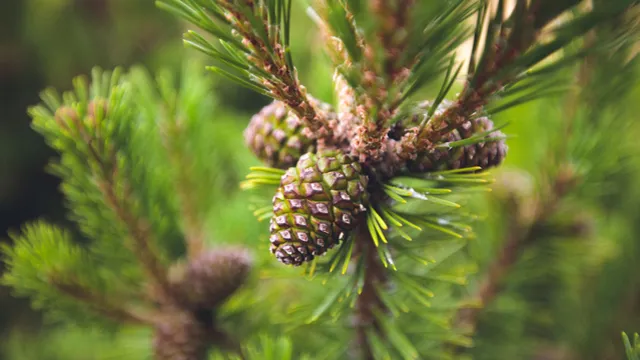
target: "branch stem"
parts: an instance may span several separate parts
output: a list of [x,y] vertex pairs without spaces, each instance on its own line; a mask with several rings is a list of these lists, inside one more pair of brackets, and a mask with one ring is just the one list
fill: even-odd
[[173,119],[172,121],[168,121],[166,131],[163,140],[169,157],[174,166],[178,170],[175,174],[175,186],[177,194],[179,198],[181,214],[184,221],[184,228],[187,250],[187,257],[194,258],[203,251],[205,244],[205,235],[203,223],[197,205],[196,190],[193,181],[193,175],[189,171],[193,168],[193,164],[189,161],[190,157],[184,152],[184,148],[180,146],[179,141],[186,141],[182,122],[178,119]]
[[[219,3],[235,18],[234,27],[245,40],[244,43],[252,48],[251,55],[252,61],[268,73],[272,74],[273,79],[265,81],[269,84],[265,84],[275,98],[285,103],[312,131],[311,135],[319,136],[329,131],[329,125],[327,119],[319,114],[308,98],[306,92],[300,84],[295,74],[296,70],[290,66],[286,59],[286,50],[280,43],[267,44],[258,36],[245,15],[231,2],[224,2]],[[266,51],[271,47],[272,51]]]
[[[384,311],[384,305],[379,296],[377,288],[378,288],[387,281],[384,267],[378,258],[374,243],[366,226],[360,226],[357,231],[355,242],[355,252],[359,255],[356,259],[361,258],[364,262],[364,284],[361,293],[356,301],[355,314],[355,329],[356,333],[355,340],[356,345],[359,352],[359,358],[365,360],[370,360],[374,359],[373,351],[367,334],[368,330],[379,331],[375,313],[380,311]],[[365,220],[360,223],[366,223]]]
[[50,280],[53,286],[61,292],[79,301],[84,303],[105,317],[118,322],[123,323],[139,325],[149,325],[154,323],[154,314],[135,309],[125,304],[111,301],[104,296],[96,293],[91,289],[79,283],[66,281],[58,281],[53,276]]
[[212,344],[235,354],[242,360],[246,359],[242,350],[241,344],[234,338],[229,334],[220,328],[214,327],[209,331],[210,339]]
[[[112,209],[118,218],[126,227],[132,241],[131,247],[134,254],[138,259],[143,268],[148,278],[152,283],[152,295],[160,301],[165,302],[173,299],[168,281],[167,273],[167,269],[160,260],[158,253],[153,244],[153,235],[149,224],[144,220],[138,218],[129,212],[126,205],[120,201],[114,190],[115,186],[112,178],[107,178],[99,185],[107,203]],[[131,196],[129,193],[126,198]]]
[[387,84],[394,82],[400,75],[402,68],[402,64],[397,64],[406,48],[408,37],[406,28],[408,24],[412,6],[415,0],[399,0],[395,1],[383,0],[373,0],[370,2],[372,11],[378,18],[379,24],[377,34],[378,39],[384,50],[384,54],[382,70],[387,78]]
[[[107,205],[112,209],[117,219],[123,223],[128,230],[131,241],[131,250],[140,263],[147,277],[152,282],[152,297],[159,301],[168,302],[173,301],[167,275],[167,268],[162,264],[157,250],[154,246],[153,235],[151,228],[147,221],[136,216],[130,211],[133,204],[126,202],[133,198],[128,183],[124,184],[123,194],[117,194],[118,185],[116,179],[118,172],[116,165],[115,152],[104,156],[94,147],[96,142],[86,138],[90,151],[90,155],[100,168],[95,175],[99,178],[98,185]],[[109,163],[104,160],[111,156]]]

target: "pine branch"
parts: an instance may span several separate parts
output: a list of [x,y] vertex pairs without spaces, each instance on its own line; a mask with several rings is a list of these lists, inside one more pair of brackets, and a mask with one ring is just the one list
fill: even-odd
[[[280,84],[271,84],[270,91],[276,99],[283,101],[294,111],[299,118],[306,122],[312,131],[317,131],[326,126],[325,119],[318,118],[316,111],[307,98],[306,93],[301,87],[295,75],[295,69],[291,68],[291,64],[286,56],[288,49],[283,48],[279,42],[268,43],[259,34],[260,26],[267,28],[266,24],[257,24],[245,13],[249,10],[262,12],[262,19],[266,17],[266,9],[254,4],[250,1],[246,2],[250,10],[241,5],[236,5],[231,2],[222,1],[220,6],[229,12],[235,19],[234,24],[236,29],[243,37],[243,41],[248,43],[254,51],[252,60],[279,80]],[[290,2],[282,5],[290,9]],[[270,54],[267,48],[275,53]]]
[[204,226],[201,214],[196,205],[196,195],[193,180],[187,172],[195,165],[189,162],[189,157],[184,154],[178,145],[176,140],[181,138],[183,130],[180,124],[180,120],[169,121],[165,133],[165,142],[168,152],[170,161],[175,168],[185,168],[181,171],[177,171],[175,180],[174,181],[177,194],[180,200],[181,208],[181,213],[184,223],[185,239],[187,243],[187,254],[189,258],[194,258],[203,251],[205,244],[205,237]]
[[[377,60],[378,49],[370,42],[377,40],[365,38],[356,24],[356,15],[350,6],[359,7],[356,2],[327,1],[323,7],[319,9],[320,17],[317,21],[324,36],[331,57],[336,68],[336,89],[344,95],[351,97],[354,105],[348,112],[342,112],[338,119],[337,129],[334,130],[335,136],[342,138],[344,142],[350,143],[350,152],[364,163],[379,161],[383,154],[383,142],[388,131],[388,122],[393,112],[388,106],[391,87],[393,83],[390,78],[391,74],[387,74],[378,65]],[[380,4],[373,4],[373,8],[384,5]]]
[[[486,26],[486,31],[481,30],[484,26],[481,15],[478,17],[472,50],[474,53],[481,36],[486,36],[485,44],[477,60],[475,53],[471,54],[469,77],[462,92],[453,105],[442,113],[432,117],[419,132],[409,134],[401,141],[406,144],[400,147],[400,157],[411,158],[410,149],[430,149],[447,134],[457,128],[468,119],[483,112],[483,108],[505,89],[527,77],[527,71],[583,35],[590,29],[618,15],[634,4],[634,1],[617,1],[606,9],[585,12],[555,27],[550,32],[546,31],[547,26],[554,20],[578,4],[576,0],[561,1],[539,0],[528,3],[520,0],[507,18],[504,1],[499,0],[497,9]],[[578,53],[573,56],[566,56],[566,60],[555,61],[538,71],[557,72],[585,54]],[[538,97],[528,97],[527,101]],[[552,39],[541,42],[548,37]],[[522,102],[514,102],[511,106]]]
[[[483,309],[489,306],[500,293],[504,284],[504,280],[509,273],[511,268],[518,262],[522,253],[540,238],[548,235],[545,228],[549,220],[556,215],[560,204],[576,185],[576,176],[568,165],[559,167],[563,169],[551,180],[548,191],[542,196],[531,203],[518,200],[519,194],[510,194],[507,200],[508,204],[507,213],[509,218],[505,221],[508,225],[503,243],[494,260],[488,267],[486,274],[480,282],[476,293],[472,298],[478,301],[483,307],[460,309],[456,317],[457,326],[472,332],[476,327],[480,315]],[[527,208],[534,209],[532,215],[528,212]]]
[[[463,42],[466,35],[464,21],[475,9],[475,2],[456,1],[435,5],[401,1],[372,1],[369,12],[359,8],[358,2],[346,3],[329,1],[321,13],[324,17],[323,31],[328,31],[332,37],[328,42],[337,70],[355,92],[358,105],[348,116],[339,118],[341,128],[352,129],[347,137],[351,154],[358,157],[361,163],[376,166],[388,156],[387,139],[391,124],[403,102],[428,82],[436,78],[440,71],[444,71],[455,48]],[[434,7],[443,13],[425,11]]]
[[15,242],[12,246],[6,246],[1,249],[6,258],[7,270],[1,280],[3,284],[13,287],[18,295],[29,295],[32,299],[34,306],[43,308],[51,314],[62,316],[67,320],[71,318],[83,323],[88,319],[96,320],[92,313],[97,312],[107,319],[117,323],[151,324],[152,314],[142,309],[135,308],[130,305],[136,303],[141,299],[116,285],[113,280],[105,276],[105,269],[92,259],[90,253],[72,242],[70,234],[60,229],[42,222],[37,222],[24,227],[21,235],[11,235]]
[[314,106],[307,96],[306,90],[299,82],[289,48],[290,32],[291,0],[263,1],[256,2],[252,0],[234,1],[225,0],[216,2],[195,0],[162,0],[157,2],[158,6],[174,13],[210,33],[220,40],[221,49],[217,48],[195,32],[190,32],[185,35],[185,43],[201,51],[223,64],[210,69],[262,94],[283,102],[312,130],[308,135],[312,137],[321,137],[329,133],[328,115]]
[[[85,133],[82,127],[78,126],[81,130],[81,140],[86,143],[90,160],[97,165],[93,170],[97,181],[98,187],[102,193],[106,204],[111,207],[118,220],[122,222],[128,230],[131,241],[131,250],[138,259],[152,285],[152,295],[159,301],[173,301],[167,277],[167,268],[163,265],[158,251],[155,247],[154,235],[149,223],[136,215],[131,211],[135,206],[135,196],[132,192],[129,183],[120,177],[121,170],[117,167],[117,155],[115,151],[98,147],[98,144],[107,141],[98,137],[100,134],[98,129],[95,136]],[[96,116],[101,117],[106,116],[106,111]]]
[[122,324],[145,325],[151,325],[155,323],[157,314],[128,306],[122,302],[116,302],[100,294],[95,293],[93,290],[80,283],[68,278],[60,279],[54,274],[50,274],[49,283],[59,291],[90,307],[94,311],[101,315],[118,323]]
[[[129,232],[132,242],[131,247],[133,252],[139,260],[148,278],[152,283],[152,287],[151,296],[162,302],[169,302],[173,301],[170,288],[167,277],[167,269],[160,260],[157,249],[155,249],[154,244],[153,233],[149,225],[145,220],[138,218],[128,210],[132,204],[127,204],[125,199],[129,199],[132,195],[129,189],[125,187],[125,193],[123,199],[116,194],[116,185],[112,176],[106,176],[99,185],[103,193],[106,202],[112,209],[122,223],[124,223]],[[93,159],[100,162],[100,159]]]
[[[7,255],[10,272],[1,280],[23,294],[33,297],[34,306],[65,312],[65,317],[72,318],[81,315],[92,320],[109,319],[116,325],[129,324],[152,326],[155,338],[153,351],[157,360],[184,358],[200,360],[206,357],[210,344],[240,355],[241,347],[218,322],[217,316],[225,313],[219,309],[247,280],[254,261],[243,247],[203,251],[202,231],[194,235],[194,229],[202,230],[202,207],[211,205],[207,198],[197,199],[194,192],[203,188],[193,185],[193,173],[202,174],[207,170],[190,168],[201,164],[189,151],[210,141],[210,137],[189,138],[185,132],[189,126],[190,134],[204,129],[193,126],[211,118],[210,103],[201,101],[209,93],[210,83],[201,80],[200,67],[187,66],[183,74],[180,94],[174,89],[170,77],[162,72],[155,83],[143,70],[137,69],[122,77],[119,70],[112,73],[94,69],[91,84],[81,77],[74,79],[74,91],[59,96],[56,91],[45,91],[42,96],[45,104],[30,108],[34,126],[61,155],[60,162],[54,165],[55,173],[63,178],[63,189],[81,229],[91,241],[85,249],[72,243],[68,235],[58,229],[42,225],[26,228],[23,236],[17,237],[15,246],[1,249]],[[182,191],[184,217],[187,222],[190,253],[185,262],[179,261],[172,265],[170,275],[164,258],[167,245],[174,245],[162,237],[174,237],[178,222],[169,186],[165,182],[167,156],[175,169],[178,192]],[[169,151],[164,155],[158,120],[168,131],[165,141]],[[179,167],[186,165],[190,167],[187,172]]]
[[[43,93],[43,100],[55,112],[54,116],[43,106],[34,107],[30,111],[34,119],[34,126],[48,138],[56,149],[63,154],[63,162],[55,169],[65,180],[73,185],[66,191],[74,202],[87,200],[78,195],[87,190],[83,186],[96,187],[102,198],[101,205],[106,205],[115,217],[125,228],[131,240],[130,249],[138,259],[156,294],[168,301],[170,292],[166,276],[166,269],[162,263],[154,241],[150,223],[135,213],[137,199],[122,168],[122,158],[111,142],[111,137],[119,122],[130,120],[123,107],[120,70],[102,73],[101,69],[93,69],[91,85],[82,76],[74,79],[75,93],[69,91],[63,95],[64,107],[60,102],[58,94],[52,91]],[[84,178],[89,178],[93,181],[83,183]]]

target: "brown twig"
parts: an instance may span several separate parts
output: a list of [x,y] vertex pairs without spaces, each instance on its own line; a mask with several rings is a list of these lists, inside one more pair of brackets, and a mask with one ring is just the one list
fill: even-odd
[[379,29],[377,33],[378,40],[384,49],[384,58],[382,62],[382,70],[390,83],[397,80],[401,77],[403,69],[402,64],[397,64],[406,48],[408,37],[407,27],[409,20],[409,13],[415,0],[398,0],[394,1],[384,0],[373,0],[370,2],[372,11],[377,17],[379,21]]
[[[385,158],[385,149],[384,145],[389,131],[389,121],[397,110],[397,99],[401,96],[397,86],[406,78],[408,71],[404,64],[400,64],[399,61],[407,45],[408,38],[406,29],[409,19],[409,11],[414,0],[400,0],[396,1],[382,0],[371,0],[370,5],[371,11],[378,20],[377,41],[383,52],[382,66],[377,66],[381,61],[376,56],[377,52],[372,43],[367,43],[364,39],[360,39],[364,52],[362,87],[367,90],[360,98],[359,116],[362,120],[362,124],[355,130],[354,137],[351,146],[352,154],[358,156],[360,163],[376,164]],[[373,117],[368,113],[367,109],[377,109]]]
[[[244,39],[243,44],[252,50],[251,61],[255,64],[259,65],[267,72],[273,75],[276,80],[266,80],[265,86],[267,86],[275,98],[285,103],[307,126],[311,131],[307,135],[313,138],[326,137],[329,133],[329,125],[328,120],[319,109],[316,109],[308,98],[305,90],[300,83],[296,75],[296,70],[288,65],[284,48],[276,39],[272,39],[271,44],[266,44],[255,32],[256,30],[251,27],[251,23],[232,1],[221,1],[219,5],[225,8],[231,15],[231,19],[234,23],[234,27]],[[268,51],[270,47],[274,51]]]

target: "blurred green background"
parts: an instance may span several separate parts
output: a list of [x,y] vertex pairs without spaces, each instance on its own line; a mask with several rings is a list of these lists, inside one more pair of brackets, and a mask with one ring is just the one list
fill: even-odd
[[[511,354],[523,354],[521,346],[532,347],[530,358],[539,360],[582,359],[620,359],[622,348],[618,332],[640,330],[640,255],[635,233],[640,230],[639,160],[635,157],[621,165],[628,171],[619,172],[617,146],[625,153],[640,153],[640,144],[624,144],[615,128],[597,127],[599,136],[610,139],[601,153],[609,157],[595,158],[588,164],[597,176],[611,172],[608,182],[591,182],[592,189],[577,194],[578,200],[566,213],[575,212],[576,208],[588,213],[598,234],[582,242],[547,242],[527,252],[502,296],[484,314],[479,328],[478,349],[474,354],[477,359],[521,359]],[[26,109],[39,101],[38,92],[47,86],[68,90],[73,76],[87,73],[96,65],[106,68],[143,64],[153,71],[163,67],[178,69],[184,58],[199,56],[195,51],[183,48],[180,38],[186,25],[156,8],[152,0],[0,0],[0,240],[6,241],[6,232],[17,230],[26,221],[42,218],[68,226],[57,179],[45,173],[44,167],[54,153],[46,147],[41,137],[30,129]],[[90,353],[107,352],[111,346],[97,333],[71,329],[56,333],[51,325],[44,326],[40,314],[31,311],[26,299],[13,299],[6,288],[0,287],[0,359],[15,360],[47,359],[94,359]],[[530,104],[501,114],[497,120],[511,120],[508,128],[510,152],[502,171],[525,170],[533,183],[547,175],[551,148],[564,141],[562,100],[551,99]],[[227,174],[234,182],[245,176],[243,169],[254,161],[242,144],[241,132],[252,114],[268,103],[267,99],[216,77],[216,97],[223,108],[218,121],[221,130],[214,141],[224,141],[227,149],[221,156],[238,163]],[[324,59],[320,41],[300,7],[294,16],[292,50],[303,83],[315,97],[328,101],[332,100],[331,71]],[[257,236],[264,228],[250,216],[242,197],[224,205],[216,216],[229,220],[215,236]],[[504,229],[499,211],[486,204],[478,208],[497,215],[479,227],[478,242],[469,249],[483,268],[490,262]],[[623,101],[625,117],[640,113],[640,101]],[[624,129],[626,139],[640,133],[636,124]],[[127,335],[129,348],[139,346],[134,335]],[[629,98],[640,99],[640,85]],[[570,148],[590,147],[579,142],[569,144]],[[573,348],[571,357],[563,352],[565,347]],[[594,155],[593,146],[582,153]]]
[[[178,72],[184,59],[200,57],[198,52],[183,48],[181,38],[186,26],[172,16],[156,8],[152,0],[2,0],[0,4],[0,242],[8,242],[8,232],[18,231],[25,222],[41,218],[69,227],[74,225],[66,220],[62,196],[58,189],[59,181],[44,170],[47,162],[56,155],[31,128],[26,108],[39,102],[39,92],[49,86],[63,91],[70,89],[73,76],[89,73],[93,66],[109,69],[118,66],[144,65],[152,72],[167,68]],[[17,299],[11,296],[9,289],[0,286],[0,359],[41,359],[44,355],[51,359],[67,359],[71,356],[86,360],[98,344],[100,335],[65,329],[63,335],[56,335],[53,325],[48,324],[40,314],[31,310],[27,299]],[[248,164],[255,161],[242,145],[242,131],[251,116],[270,100],[218,77],[215,81],[217,103],[224,104],[220,118],[211,120],[221,123],[222,130],[212,139],[228,150],[225,156],[240,162],[228,172],[232,194]],[[328,100],[331,96],[331,71],[322,60],[322,48],[311,49],[303,44],[318,44],[304,14],[295,20],[292,42],[296,45],[294,51],[302,77],[316,96]],[[233,237],[241,229],[254,228],[243,232],[243,238],[261,229],[242,202],[228,205],[237,211],[227,208],[215,216],[230,219],[217,229],[216,235]],[[237,219],[238,211],[245,211],[248,216]],[[40,335],[48,339],[39,342]],[[79,347],[80,343],[86,344],[88,348]],[[107,351],[108,345],[99,352]],[[69,350],[63,344],[69,344]]]

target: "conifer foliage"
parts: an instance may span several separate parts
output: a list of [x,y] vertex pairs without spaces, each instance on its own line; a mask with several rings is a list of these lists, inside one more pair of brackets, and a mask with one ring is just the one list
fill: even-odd
[[[272,256],[261,270],[287,278],[291,291],[269,294],[269,283],[251,289],[273,299],[260,309],[267,314],[262,331],[283,331],[285,338],[264,341],[257,352],[255,332],[230,333],[224,318],[250,323],[251,306],[225,307],[250,276],[254,261],[246,249],[237,246],[208,248],[204,214],[216,198],[206,184],[218,170],[200,162],[208,144],[202,136],[212,115],[207,83],[192,66],[184,71],[178,91],[166,73],[154,81],[143,70],[94,72],[90,82],[76,78],[73,91],[59,95],[53,91],[43,92],[44,104],[30,109],[34,127],[62,157],[51,169],[62,178],[71,213],[88,242],[78,246],[65,231],[43,223],[32,224],[15,237],[16,245],[4,249],[10,269],[3,281],[33,299],[36,305],[60,311],[64,318],[75,306],[115,322],[149,325],[154,331],[153,353],[156,359],[206,359],[211,348],[236,358],[269,358],[281,343],[285,359],[307,353],[313,359],[450,359],[472,344],[466,325],[475,325],[478,302],[461,296],[468,277],[476,268],[464,249],[474,234],[471,226],[480,219],[467,208],[470,194],[486,191],[492,179],[487,170],[503,163],[508,151],[502,124],[494,124],[495,115],[524,103],[567,90],[561,75],[589,55],[610,51],[629,39],[624,30],[615,37],[584,41],[584,36],[639,6],[635,0],[617,0],[596,9],[576,0],[499,1],[313,0],[306,10],[322,34],[331,63],[337,103],[328,105],[310,95],[298,76],[291,50],[292,0],[158,0],[157,5],[202,29],[185,33],[184,43],[205,53],[213,62],[208,69],[274,100],[252,118],[244,134],[247,147],[266,165],[252,167],[241,188],[256,193],[252,205],[259,220],[266,220],[264,241]],[[437,84],[437,94],[425,101],[425,88]]]
[[[112,324],[147,325],[155,330],[154,351],[156,359],[199,359],[205,356],[211,343],[236,352],[239,345],[219,327],[213,318],[219,307],[246,282],[253,263],[248,251],[240,246],[206,248],[203,215],[207,205],[193,193],[197,188],[190,185],[197,178],[208,179],[207,173],[190,166],[198,158],[191,152],[204,150],[202,141],[191,136],[210,113],[211,102],[202,100],[210,92],[210,84],[199,79],[199,69],[192,65],[185,68],[182,88],[178,91],[167,73],[160,76],[157,83],[144,70],[137,68],[124,75],[119,68],[112,72],[94,69],[90,81],[80,76],[74,80],[74,90],[59,94],[51,89],[42,93],[43,104],[30,109],[34,127],[61,156],[60,160],[51,164],[51,171],[60,176],[72,218],[89,241],[85,244],[74,242],[70,233],[44,222],[29,223],[22,233],[15,235],[15,246],[3,248],[11,271],[3,277],[3,282],[16,288],[18,293],[32,297],[35,306],[53,309],[58,318],[75,320],[84,324],[100,319]],[[173,160],[184,167],[171,171]]]

